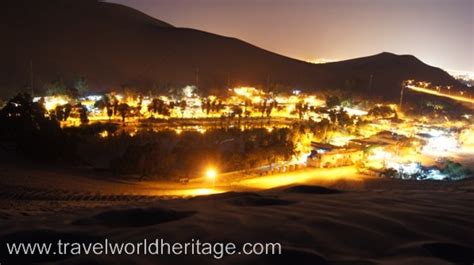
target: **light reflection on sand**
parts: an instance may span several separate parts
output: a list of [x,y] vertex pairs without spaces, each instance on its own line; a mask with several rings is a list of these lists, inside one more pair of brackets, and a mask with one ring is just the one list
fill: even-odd
[[224,179],[216,179],[215,187],[208,181],[203,181],[195,182],[186,186],[167,183],[169,184],[160,183],[160,185],[153,183],[146,184],[150,186],[160,187],[151,193],[156,196],[184,196],[182,197],[208,195],[222,193],[232,191],[239,191],[261,189],[267,189],[281,187],[296,184],[309,184],[322,183],[329,184],[343,180],[348,180],[357,182],[362,181],[369,177],[359,174],[354,166],[331,168],[307,168],[295,171],[275,174],[267,176],[256,176],[244,179],[240,179],[236,177]]
[[317,168],[313,169],[307,169],[298,171],[283,173],[275,175],[242,180],[237,185],[250,188],[263,189],[273,188],[295,184],[310,183],[314,181],[334,182],[340,180],[348,180],[361,181],[364,179],[358,173],[355,167],[351,166],[352,167],[328,168],[321,169]]

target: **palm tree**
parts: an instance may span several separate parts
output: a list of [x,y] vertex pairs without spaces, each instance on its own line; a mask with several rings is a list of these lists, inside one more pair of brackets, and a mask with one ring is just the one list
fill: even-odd
[[69,117],[72,110],[72,108],[71,104],[68,103],[64,105],[64,121],[66,121]]
[[63,121],[64,119],[64,107],[60,105],[58,105],[57,107],[56,105],[55,111],[56,119],[59,121]]
[[89,123],[88,115],[87,111],[88,112],[86,107],[79,103],[77,106],[79,111],[80,118],[81,124],[85,124]]
[[187,105],[186,101],[184,99],[182,100],[181,100],[179,104],[181,112],[182,118],[184,118],[184,115]]
[[125,103],[121,103],[118,107],[117,110],[120,115],[122,118],[122,122],[125,123],[125,120],[127,116],[129,116],[130,111],[130,107],[129,105]]
[[241,121],[241,120],[243,112],[242,108],[238,106],[234,106],[232,111],[234,116],[237,115],[238,117],[238,122],[240,125]]

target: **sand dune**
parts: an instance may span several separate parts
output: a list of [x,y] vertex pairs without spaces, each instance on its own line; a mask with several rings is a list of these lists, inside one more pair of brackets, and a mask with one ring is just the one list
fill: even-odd
[[[455,182],[423,182],[380,179],[347,180],[340,182],[332,182],[325,187],[310,185],[299,185],[252,192],[233,192],[200,197],[167,199],[157,196],[147,196],[145,185],[102,180],[90,177],[82,176],[83,185],[90,185],[103,190],[101,195],[90,194],[92,200],[79,196],[81,192],[71,189],[66,200],[62,201],[61,193],[39,187],[35,190],[31,189],[35,179],[45,177],[37,175],[23,188],[12,180],[8,189],[2,177],[0,242],[55,242],[58,238],[80,242],[94,242],[106,238],[115,242],[138,242],[144,239],[164,238],[169,242],[185,242],[194,238],[209,242],[280,242],[283,247],[283,255],[234,255],[218,260],[208,256],[160,256],[144,255],[115,257],[111,256],[27,256],[17,257],[6,255],[4,247],[0,249],[1,259],[6,264],[29,264],[39,261],[49,264],[117,264],[118,260],[124,264],[347,264],[472,264],[474,249],[474,195],[473,191],[474,179]],[[136,187],[135,196],[129,191],[130,187]],[[30,194],[16,197],[3,194]],[[35,208],[37,212],[28,211],[28,206]],[[49,192],[50,198],[44,195]]]

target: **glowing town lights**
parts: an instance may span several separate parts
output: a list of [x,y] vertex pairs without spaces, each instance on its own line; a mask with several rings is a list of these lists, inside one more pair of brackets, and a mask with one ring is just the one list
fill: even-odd
[[387,160],[392,159],[393,155],[390,153],[385,151],[383,148],[379,147],[373,149],[370,156],[369,155],[369,160]]
[[301,94],[301,90],[293,90],[292,93],[293,95],[297,95]]
[[348,144],[354,137],[352,136],[336,135],[330,139],[329,143],[335,146],[344,146]]
[[306,104],[308,104],[314,106],[321,106],[325,104],[325,101],[321,99],[316,98],[316,96],[307,96],[303,98],[303,102]]
[[379,147],[372,149],[367,157],[366,162],[366,167],[378,169],[386,168],[388,162],[395,163],[394,159],[395,159],[394,155],[392,153],[385,151],[383,147]]
[[462,144],[466,146],[474,146],[474,128],[469,128],[471,129],[464,129],[460,134],[459,139]]
[[93,102],[98,101],[103,99],[103,96],[99,95],[89,95],[91,96],[88,96],[85,98],[86,100],[95,101]]
[[33,100],[33,102],[38,102],[42,100],[44,101],[44,106],[47,111],[49,111],[53,110],[58,106],[60,106],[68,104],[71,100],[69,97],[65,96],[47,96],[45,97],[35,97]]
[[194,96],[195,96],[195,91],[197,90],[196,86],[189,85],[185,87],[182,90],[183,93],[185,97],[190,98]]
[[[260,118],[311,119],[316,122],[328,117],[326,113],[319,113],[308,110],[312,107],[324,106],[325,101],[314,96],[301,93],[293,94],[282,94],[276,95],[251,87],[237,87],[228,91],[232,94],[228,97],[222,98],[213,95],[205,97],[198,96],[196,86],[185,86],[169,96],[150,96],[134,94],[118,94],[114,92],[103,95],[92,95],[76,99],[71,99],[67,96],[60,96],[35,98],[35,102],[41,100],[49,112],[54,111],[57,106],[63,106],[69,103],[72,107],[72,111],[67,120],[61,122],[61,127],[76,126],[82,125],[77,114],[77,109],[82,106],[86,108],[89,123],[119,121],[124,121],[128,123],[140,122],[148,118],[168,120],[176,118],[185,119],[230,118]],[[299,104],[304,104],[305,110],[302,114],[295,107]],[[363,114],[362,110],[348,111],[353,115]],[[189,125],[187,129],[205,133],[204,129],[191,128]],[[120,109],[125,105],[126,113],[122,116]]]
[[[300,162],[307,158],[311,151],[312,150],[311,143],[314,135],[310,132],[306,132],[306,133],[299,135],[294,147],[295,153],[292,160],[293,163],[304,164]],[[306,163],[306,161],[303,162]]]
[[443,180],[447,178],[448,177],[445,173],[444,175],[440,170],[436,169],[432,169],[427,172],[427,174],[426,179],[439,180]]
[[387,167],[390,168],[396,169],[400,174],[413,175],[418,173],[421,171],[420,164],[418,163],[410,163],[404,164],[390,161],[387,163]]
[[261,102],[263,101],[261,97],[259,96],[255,96],[251,98],[252,103],[256,104]]
[[363,116],[368,114],[368,112],[366,111],[353,108],[351,108],[345,107],[344,110],[351,116]]
[[254,95],[256,95],[262,93],[255,88],[251,87],[237,87],[239,88],[234,88],[234,93],[238,94],[237,95],[249,98],[253,96]]
[[439,135],[441,136],[436,136],[432,137],[429,139],[427,144],[423,147],[422,152],[427,155],[444,156],[448,155],[450,153],[448,152],[453,152],[457,150],[459,147],[458,141],[451,135]]
[[134,129],[134,130],[128,133],[130,137],[135,137],[137,135],[138,129]]
[[[251,187],[273,187],[311,180],[315,177],[327,180],[338,179],[343,173],[381,175],[405,178],[416,178],[443,179],[447,177],[444,169],[439,169],[432,165],[438,158],[447,157],[454,161],[456,155],[467,150],[474,150],[474,128],[471,114],[467,110],[460,120],[438,114],[435,120],[429,113],[424,112],[425,117],[413,116],[405,116],[399,110],[397,104],[383,104],[353,103],[343,100],[344,104],[330,108],[326,106],[326,101],[316,96],[296,91],[292,93],[271,93],[252,87],[239,87],[227,90],[228,96],[200,96],[195,86],[185,86],[184,88],[173,90],[169,96],[112,93],[101,96],[91,96],[74,99],[64,96],[58,96],[35,98],[34,101],[42,103],[51,117],[59,116],[61,112],[67,110],[66,120],[61,120],[61,127],[84,125],[81,119],[85,108],[89,124],[102,122],[122,125],[112,132],[101,129],[95,136],[104,138],[125,133],[131,136],[140,135],[141,131],[173,131],[182,138],[188,135],[195,136],[208,133],[214,135],[214,130],[228,129],[245,131],[257,128],[275,137],[285,137],[285,141],[292,142],[288,146],[293,152],[291,156],[279,156],[260,165],[254,170],[265,172],[258,180],[245,179],[241,182]],[[194,189],[187,191],[189,195],[207,194],[216,193],[215,183],[218,178],[223,185],[229,179],[212,167],[200,172],[200,181],[214,184],[210,189]],[[446,87],[433,87],[428,83],[409,80],[404,83],[410,89],[428,93],[449,93]],[[373,110],[374,106],[385,108],[379,113],[388,113],[391,115],[379,114]],[[450,97],[459,97],[464,95],[453,89]],[[289,133],[281,134],[277,128],[288,128]],[[443,110],[441,105],[429,105],[438,110]],[[345,112],[343,117],[337,114],[341,111]],[[373,115],[368,115],[368,109],[372,110]],[[325,119],[325,123],[315,124]],[[345,113],[352,117],[346,119]],[[310,167],[318,167],[315,171]],[[219,145],[224,142],[216,141]],[[318,159],[320,163],[314,164]]]
[[290,164],[305,165],[307,162],[308,158],[311,154],[311,152],[307,152],[309,153],[301,153],[300,155],[296,156],[294,156],[294,158],[291,162]]

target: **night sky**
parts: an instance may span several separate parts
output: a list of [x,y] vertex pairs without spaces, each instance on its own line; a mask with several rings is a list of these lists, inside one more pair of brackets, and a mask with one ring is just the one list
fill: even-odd
[[474,72],[474,0],[111,0],[140,10],[150,15],[179,27],[194,28],[222,35],[236,37],[271,51],[299,59],[311,59],[322,58],[339,60],[364,56],[386,51],[402,54],[412,54],[429,64],[451,70],[464,70]]

